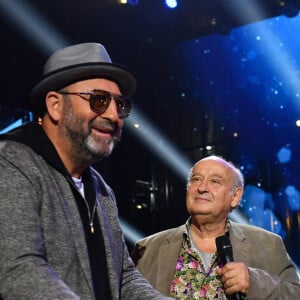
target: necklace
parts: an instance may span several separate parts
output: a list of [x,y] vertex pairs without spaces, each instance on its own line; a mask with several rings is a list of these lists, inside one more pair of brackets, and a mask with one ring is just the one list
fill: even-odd
[[90,214],[90,210],[88,205],[87,204],[88,210],[89,219],[90,223],[89,221],[90,225],[90,230],[93,235],[94,231],[94,222],[93,224],[96,209],[97,207],[97,201],[95,200],[94,206],[93,208],[92,215]]
[[96,210],[98,205],[97,204],[97,200],[95,200],[94,205],[92,210],[92,214],[91,212],[89,204],[84,195],[82,195],[87,208],[88,215],[89,221],[90,230],[92,234],[95,232],[94,225],[94,219]]
[[74,178],[73,176],[73,180],[84,200],[85,204],[87,208],[88,216],[89,220],[90,230],[92,234],[95,232],[94,225],[94,218],[97,206],[97,200],[95,200],[92,212],[92,214],[90,210],[90,206],[87,200],[86,199],[84,191],[84,185],[82,179],[82,177],[78,178]]

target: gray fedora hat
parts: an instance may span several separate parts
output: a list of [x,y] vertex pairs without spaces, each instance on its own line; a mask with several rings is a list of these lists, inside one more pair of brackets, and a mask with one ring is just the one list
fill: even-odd
[[117,83],[123,96],[132,96],[136,89],[136,78],[133,72],[126,67],[118,64],[112,63],[111,59],[104,46],[98,43],[84,43],[82,44],[78,44],[61,49],[51,55],[45,64],[41,81],[34,86],[29,96],[29,101],[30,109],[35,113],[40,115],[46,111],[45,102],[45,97],[48,91],[54,90],[58,90],[69,84],[82,80],[94,78],[106,78]]

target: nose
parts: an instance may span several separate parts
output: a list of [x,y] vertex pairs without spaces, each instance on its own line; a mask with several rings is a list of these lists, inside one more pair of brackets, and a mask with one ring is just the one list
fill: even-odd
[[200,194],[201,193],[207,192],[208,188],[207,187],[207,183],[209,183],[205,180],[203,180],[199,182],[197,186],[197,190]]
[[111,99],[110,103],[106,110],[101,115],[101,117],[110,120],[112,122],[116,122],[120,119],[118,115],[117,106],[116,102],[112,99]]

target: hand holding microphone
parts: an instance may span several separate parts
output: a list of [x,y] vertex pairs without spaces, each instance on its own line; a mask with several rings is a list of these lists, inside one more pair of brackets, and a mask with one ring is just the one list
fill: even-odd
[[[216,244],[218,253],[220,258],[225,266],[228,262],[233,262],[233,256],[231,243],[229,238],[227,234],[222,236],[216,238]],[[245,294],[241,293],[242,292],[238,292],[233,294],[232,294],[229,299],[232,300],[241,300],[245,299]],[[221,275],[222,277],[222,282],[226,284],[226,280],[228,285],[229,278],[226,275],[226,271],[223,270]],[[232,270],[227,270],[227,272],[231,272],[231,276],[230,279],[231,281],[233,277],[237,277],[236,276]],[[238,276],[242,274],[243,274],[243,272],[239,272]],[[243,266],[239,266],[242,267],[244,272],[245,267]],[[248,285],[249,283],[249,277],[248,279]],[[229,265],[227,268],[228,269]]]

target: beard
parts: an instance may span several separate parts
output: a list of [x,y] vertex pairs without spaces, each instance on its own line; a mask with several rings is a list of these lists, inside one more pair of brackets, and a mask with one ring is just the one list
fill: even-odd
[[[69,140],[72,147],[72,154],[73,158],[77,160],[84,161],[92,163],[102,158],[110,155],[114,147],[120,139],[121,135],[121,130],[116,123],[113,123],[107,120],[99,120],[95,119],[86,125],[85,119],[81,117],[74,114],[71,104],[67,104],[69,105],[64,105],[63,117],[61,123],[64,131]],[[93,135],[92,129],[95,125],[97,127],[104,128],[112,132],[111,137],[105,138]]]

